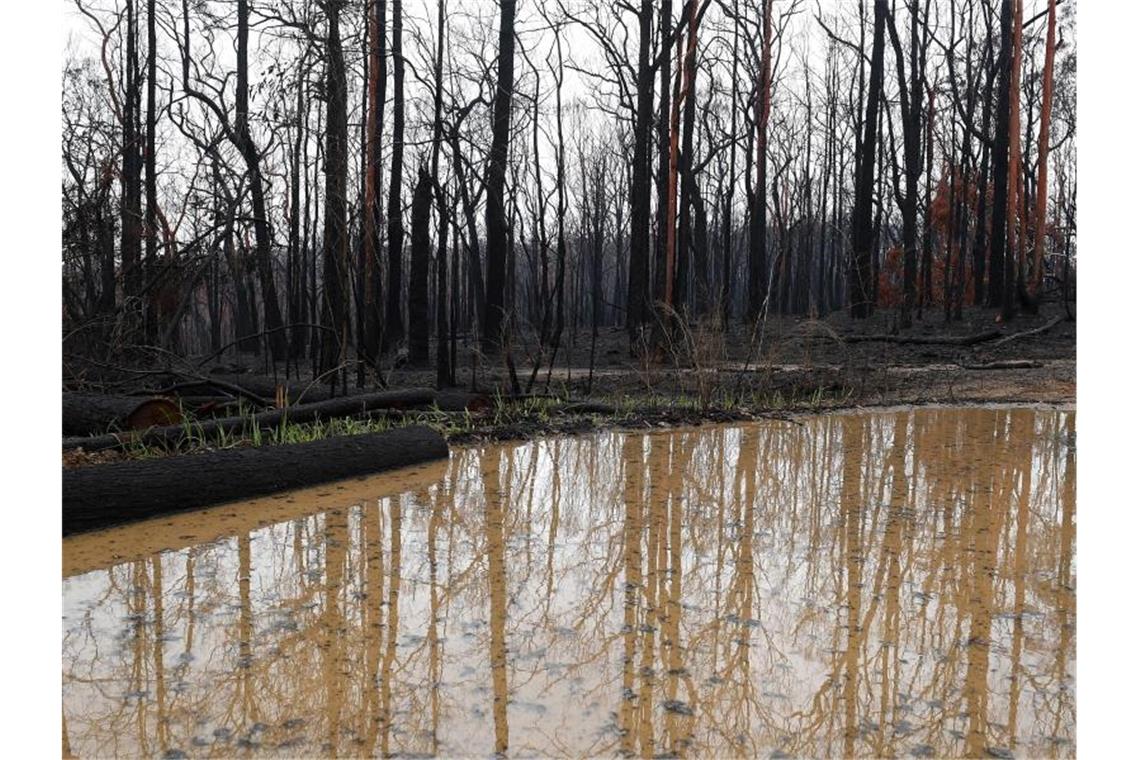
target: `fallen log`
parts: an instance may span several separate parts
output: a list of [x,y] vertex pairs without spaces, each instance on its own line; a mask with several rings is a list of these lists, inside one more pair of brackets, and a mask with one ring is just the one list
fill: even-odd
[[1021,339],[1046,332],[1062,321],[1062,317],[1058,316],[1049,321],[1045,324],[1036,328],[1011,335],[1005,337],[993,344],[992,348],[996,348],[1013,341]]
[[82,448],[86,451],[100,451],[132,443],[154,446],[176,446],[181,444],[189,433],[201,439],[212,439],[224,434],[250,434],[255,430],[268,431],[278,427],[283,423],[306,423],[358,415],[379,410],[407,409],[430,404],[434,398],[434,392],[428,389],[403,389],[357,396],[343,397],[266,412],[250,416],[231,416],[195,423],[189,431],[184,425],[157,427],[141,433],[126,433],[84,438],[64,438],[63,449]]
[[327,384],[307,381],[290,381],[263,375],[210,375],[210,382],[221,380],[227,383],[244,389],[267,399],[275,399],[278,384],[284,386],[290,405],[328,400],[332,395]]
[[217,399],[235,399],[243,398],[259,407],[267,407],[272,405],[272,399],[268,399],[245,389],[223,383],[216,383],[204,381],[190,381],[164,385],[157,388],[146,389],[135,392],[139,394],[160,394],[185,398],[189,396],[193,398],[210,397]]
[[449,412],[461,412],[465,411],[474,413],[488,411],[493,408],[494,403],[491,397],[484,393],[474,393],[458,389],[442,389],[436,392],[434,403],[440,411]]
[[1000,330],[990,329],[979,333],[963,336],[910,336],[883,334],[845,336],[843,340],[848,343],[869,342],[883,342],[899,344],[970,346],[999,338],[1004,334]]
[[306,443],[215,451],[199,454],[98,465],[63,471],[62,531],[64,536],[113,525],[360,476],[446,457],[449,449],[440,434],[422,425],[376,433],[329,438]]
[[63,363],[63,374],[62,381],[64,389],[70,391],[89,391],[94,388],[101,389],[108,386],[115,387],[127,384],[136,378],[125,371],[105,368],[91,365],[85,357],[65,357]]
[[178,400],[181,404],[183,409],[189,411],[196,417],[207,416],[230,416],[240,409],[242,403],[240,399],[224,396],[203,395],[205,396],[179,396]]
[[128,396],[87,393],[62,393],[62,431],[65,436],[82,436],[104,433],[115,428],[122,430],[139,430],[155,426],[175,425],[183,419],[178,405],[169,399],[157,397],[144,398]]
[[963,363],[959,365],[964,369],[973,370],[999,370],[1030,369],[1039,368],[1043,366],[1042,362],[1034,360],[1000,360],[996,361],[977,363]]
[[231,395],[242,396],[262,405],[269,405],[276,397],[276,392],[279,385],[284,387],[289,403],[295,404],[327,400],[331,397],[328,387],[319,383],[291,381],[260,375],[228,374],[212,374],[206,376],[170,374],[171,384],[162,388],[163,392],[192,395],[209,395],[217,391],[222,391]]

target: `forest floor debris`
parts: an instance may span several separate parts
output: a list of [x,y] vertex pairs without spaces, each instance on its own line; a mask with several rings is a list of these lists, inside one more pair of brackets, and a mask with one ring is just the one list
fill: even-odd
[[[64,467],[243,446],[268,445],[350,435],[421,424],[439,431],[453,445],[612,429],[642,429],[771,418],[791,419],[800,414],[875,406],[1008,403],[1072,404],[1075,400],[1076,363],[1075,322],[1057,318],[1059,309],[1020,319],[997,334],[1019,337],[1016,341],[957,342],[955,338],[978,335],[994,327],[993,311],[969,310],[963,321],[947,324],[940,314],[902,333],[892,327],[893,312],[857,324],[839,314],[824,320],[772,318],[753,335],[736,324],[725,334],[697,326],[692,329],[683,358],[652,361],[629,350],[628,334],[621,328],[602,328],[594,342],[586,329],[570,335],[553,370],[544,364],[524,398],[512,398],[506,369],[461,345],[457,385],[488,397],[489,403],[463,410],[452,404],[359,417],[284,424],[279,429],[212,440],[190,437],[178,447],[129,444],[113,451],[89,452],[80,449],[64,452]],[[387,372],[388,389],[426,387],[434,383],[434,370],[399,367]],[[534,360],[526,345],[515,345],[514,358],[522,383],[527,382]],[[844,337],[882,334],[919,338],[948,337],[949,341],[845,341]]]

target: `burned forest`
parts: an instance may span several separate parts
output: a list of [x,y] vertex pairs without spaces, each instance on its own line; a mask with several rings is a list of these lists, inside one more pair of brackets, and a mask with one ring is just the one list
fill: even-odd
[[[284,1],[70,0],[62,86],[62,280],[65,467],[213,449],[287,443],[421,423],[454,442],[606,427],[741,419],[860,404],[974,400],[1068,400],[1074,388],[1076,293],[1076,13],[1074,0],[878,0],[856,3],[803,0],[636,0],[288,0]],[[415,403],[353,404],[351,414],[312,411],[309,405],[400,392],[424,393]]]
[[[62,648],[63,757],[1076,757],[1077,115],[1078,0],[65,0],[61,88],[62,229],[60,283]],[[1088,223],[1086,294],[1102,260],[1128,289],[1127,246],[1105,249]],[[1113,156],[1128,153],[1127,120],[1114,119]],[[1123,320],[1095,334],[1118,347],[1131,331]]]
[[493,3],[458,0],[251,3],[76,0],[63,81],[63,295],[65,352],[76,382],[114,366],[156,368],[175,357],[236,364],[349,390],[383,383],[393,367],[435,368],[444,386],[474,365],[535,388],[571,345],[625,327],[624,356],[693,362],[683,336],[697,327],[748,340],[766,318],[824,319],[840,311],[890,331],[961,322],[972,307],[993,309],[1008,323],[1052,305],[1071,317],[1076,291],[1073,2],[974,0],[811,4],[807,0]]

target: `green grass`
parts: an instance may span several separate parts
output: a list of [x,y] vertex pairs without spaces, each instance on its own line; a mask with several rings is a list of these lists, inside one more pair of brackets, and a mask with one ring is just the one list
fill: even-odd
[[854,394],[853,389],[834,390],[816,387],[809,392],[786,394],[782,391],[740,390],[720,389],[705,397],[695,393],[655,394],[632,396],[613,396],[605,399],[617,409],[620,415],[626,415],[641,411],[678,411],[696,413],[719,411],[727,412],[747,410],[754,412],[767,412],[827,408],[848,403]]
[[[206,435],[202,425],[188,410],[184,410],[182,442],[178,450],[195,451],[305,443],[334,437],[367,434],[413,425],[426,425],[449,439],[462,439],[482,433],[499,432],[553,431],[559,429],[557,408],[566,402],[564,397],[529,397],[516,402],[497,394],[487,414],[445,412],[435,408],[396,415],[359,419],[342,418],[304,423],[283,422],[275,428],[264,430],[253,424],[255,409],[246,403],[240,402],[237,415],[248,419],[241,432]],[[583,415],[595,419],[617,422],[645,413],[678,412],[699,415],[711,412],[774,412],[794,410],[818,410],[848,404],[855,394],[853,389],[834,390],[821,388],[787,395],[780,391],[740,390],[722,388],[704,395],[694,393],[618,395],[595,397],[614,407],[614,415],[596,414]],[[128,458],[143,459],[172,454],[164,445],[148,445],[135,441],[126,448]]]

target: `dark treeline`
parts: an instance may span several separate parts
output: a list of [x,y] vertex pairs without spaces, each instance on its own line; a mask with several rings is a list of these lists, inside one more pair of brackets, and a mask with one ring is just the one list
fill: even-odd
[[361,384],[397,357],[435,370],[440,384],[454,383],[460,344],[538,372],[578,330],[625,325],[635,352],[694,322],[753,325],[770,314],[820,316],[843,309],[858,319],[885,312],[904,329],[916,320],[958,320],[964,306],[983,305],[1010,319],[1069,288],[1075,249],[1075,2],[1071,0],[910,0],[818,3],[805,0],[522,0],[287,0],[280,2],[157,0],[74,0],[74,33],[63,75],[63,300],[68,349],[87,352],[143,346],[199,357],[242,351],[333,379],[354,376]]

